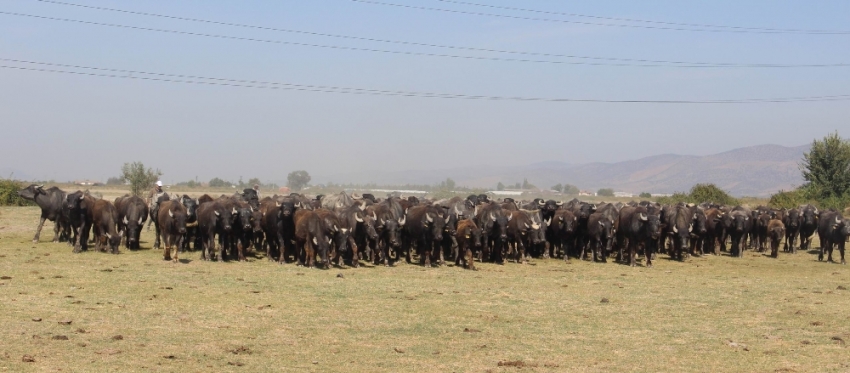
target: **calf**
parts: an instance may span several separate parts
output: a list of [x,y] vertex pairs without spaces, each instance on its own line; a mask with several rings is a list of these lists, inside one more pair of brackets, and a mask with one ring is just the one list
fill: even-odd
[[778,253],[780,244],[782,239],[785,235],[785,226],[783,222],[778,219],[773,219],[769,221],[767,228],[767,235],[770,242],[771,256],[774,258],[778,257]]
[[181,246],[183,238],[186,233],[186,223],[187,215],[186,210],[180,201],[174,200],[165,201],[160,204],[157,220],[157,225],[161,239],[165,246],[163,255],[165,260],[171,260],[176,263],[178,260],[178,253]]
[[112,254],[118,254],[123,232],[116,230],[116,226],[119,222],[117,210],[113,204],[105,200],[97,200],[94,205],[93,214],[93,230],[95,238],[95,249],[99,251],[106,251],[104,246],[108,245],[109,249]]
[[464,268],[475,270],[474,263],[474,255],[476,250],[480,250],[481,246],[482,233],[481,229],[477,227],[472,219],[465,219],[458,222],[458,226],[455,235],[458,246],[455,255],[455,265],[459,265],[463,264]]

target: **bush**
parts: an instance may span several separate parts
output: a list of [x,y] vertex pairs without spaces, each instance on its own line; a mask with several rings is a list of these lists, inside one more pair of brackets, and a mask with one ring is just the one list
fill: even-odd
[[740,204],[738,200],[730,196],[729,194],[713,184],[697,184],[692,187],[689,195],[690,199],[689,202],[695,203],[710,202],[723,205],[735,205]]
[[799,190],[787,191],[781,191],[771,196],[768,205],[774,208],[795,208],[803,204],[809,203],[804,193],[798,189]]
[[34,202],[21,198],[16,192],[25,186],[15,180],[0,179],[0,206],[26,206],[35,205]]
[[642,198],[647,199],[652,197],[653,196],[649,193],[647,192],[643,192],[639,194],[639,198]]
[[597,196],[608,197],[613,197],[614,195],[614,190],[609,188],[601,188],[603,189],[599,189],[597,193]]
[[132,163],[125,163],[122,169],[122,180],[129,183],[132,195],[141,196],[152,187],[162,174],[160,170],[154,170],[150,168],[146,168],[142,162],[136,162]]

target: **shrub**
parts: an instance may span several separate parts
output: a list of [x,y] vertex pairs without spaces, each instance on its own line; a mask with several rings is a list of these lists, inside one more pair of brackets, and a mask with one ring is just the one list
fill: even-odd
[[20,182],[7,179],[0,179],[0,206],[24,206],[35,205],[34,202],[21,198],[16,192],[24,187]]

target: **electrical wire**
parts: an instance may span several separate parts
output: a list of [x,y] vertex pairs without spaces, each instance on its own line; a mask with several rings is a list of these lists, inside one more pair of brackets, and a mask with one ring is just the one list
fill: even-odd
[[[105,71],[110,73],[95,73],[44,68],[34,68],[6,65],[0,65],[2,69],[72,75],[91,77],[99,77],[201,85],[263,89],[363,95],[472,100],[566,103],[650,104],[752,104],[844,101],[850,100],[850,95],[839,95],[775,98],[728,99],[716,100],[627,100],[535,97],[477,95],[425,92],[380,90],[349,87],[310,85],[264,81],[217,78],[192,75],[182,75],[75,65],[0,58],[0,61],[100,71]],[[150,76],[137,76],[132,74],[148,75]]]
[[409,5],[398,4],[369,0],[349,0],[354,2],[385,6],[389,6],[412,9],[462,14],[479,16],[503,18],[534,21],[564,23],[595,26],[643,29],[673,31],[704,32],[714,33],[761,34],[792,34],[819,35],[850,35],[850,31],[808,30],[802,30],[798,32],[784,31],[766,31],[735,29],[686,28],[678,27],[652,26],[621,24],[601,23],[544,18],[504,15],[500,14],[477,12]]
[[326,37],[396,44],[481,52],[526,55],[546,57],[581,59],[604,61],[632,62],[637,64],[627,66],[645,66],[645,64],[659,64],[686,65],[683,67],[720,67],[773,68],[813,68],[836,67],[846,67],[850,65],[845,63],[815,64],[736,63],[722,63],[678,61],[587,56],[494,49],[474,47],[456,46],[362,37],[335,34],[331,34],[289,29],[208,20],[186,17],[182,17],[160,14],[86,5],[50,0],[34,0],[44,3],[104,11],[114,12],[184,21],[253,29]]

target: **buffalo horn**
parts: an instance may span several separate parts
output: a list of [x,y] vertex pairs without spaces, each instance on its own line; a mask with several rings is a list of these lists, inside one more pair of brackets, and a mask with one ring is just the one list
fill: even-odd
[[173,217],[174,216],[172,210],[169,209],[168,212],[170,217]]
[[433,221],[433,219],[429,213],[426,213],[426,219],[428,223],[432,223]]
[[374,221],[377,221],[378,219],[375,212],[373,210],[372,217]]
[[507,221],[510,221],[512,218],[512,213],[510,214],[509,215],[507,219]]
[[125,224],[125,225],[129,223],[129,222],[126,216],[125,216],[123,220],[123,224]]
[[[547,219],[549,220],[544,220],[545,224],[548,226],[550,226],[552,221],[552,218]],[[563,217],[560,217],[561,220],[563,220]]]
[[317,241],[316,237],[313,237],[312,241],[314,245],[318,245],[318,239]]
[[490,213],[490,218],[492,221],[496,221],[496,215],[495,217],[494,213]]
[[841,219],[840,221],[839,219],[836,215],[835,220],[836,224],[840,224],[841,223]]
[[276,207],[281,207],[282,205],[281,203],[276,201],[275,203]]
[[564,202],[562,201],[556,202],[556,205],[559,206],[563,206],[564,204]]
[[639,216],[640,220],[643,221],[647,221],[648,219],[647,215],[643,213],[640,213]]
[[220,212],[218,211],[214,211],[214,212],[216,216],[220,216]]
[[673,231],[674,233],[678,233],[678,230],[677,226],[674,225],[673,227]]
[[105,232],[105,236],[109,239],[111,239],[111,235],[107,232],[106,234]]
[[545,202],[543,200],[539,200],[541,201],[538,201],[538,205],[543,206],[545,205]]
[[407,215],[403,216],[399,219],[399,225],[403,226],[404,224],[405,226],[406,220],[406,216]]
[[235,215],[239,214],[238,213],[237,209],[234,207],[232,210],[232,214]]
[[361,218],[359,214],[355,214],[354,216],[356,221],[360,223],[363,223],[363,219]]
[[335,225],[333,225],[333,230],[336,232],[340,231],[339,230],[339,228]]
[[143,217],[140,217],[138,223],[139,224],[143,224]]

